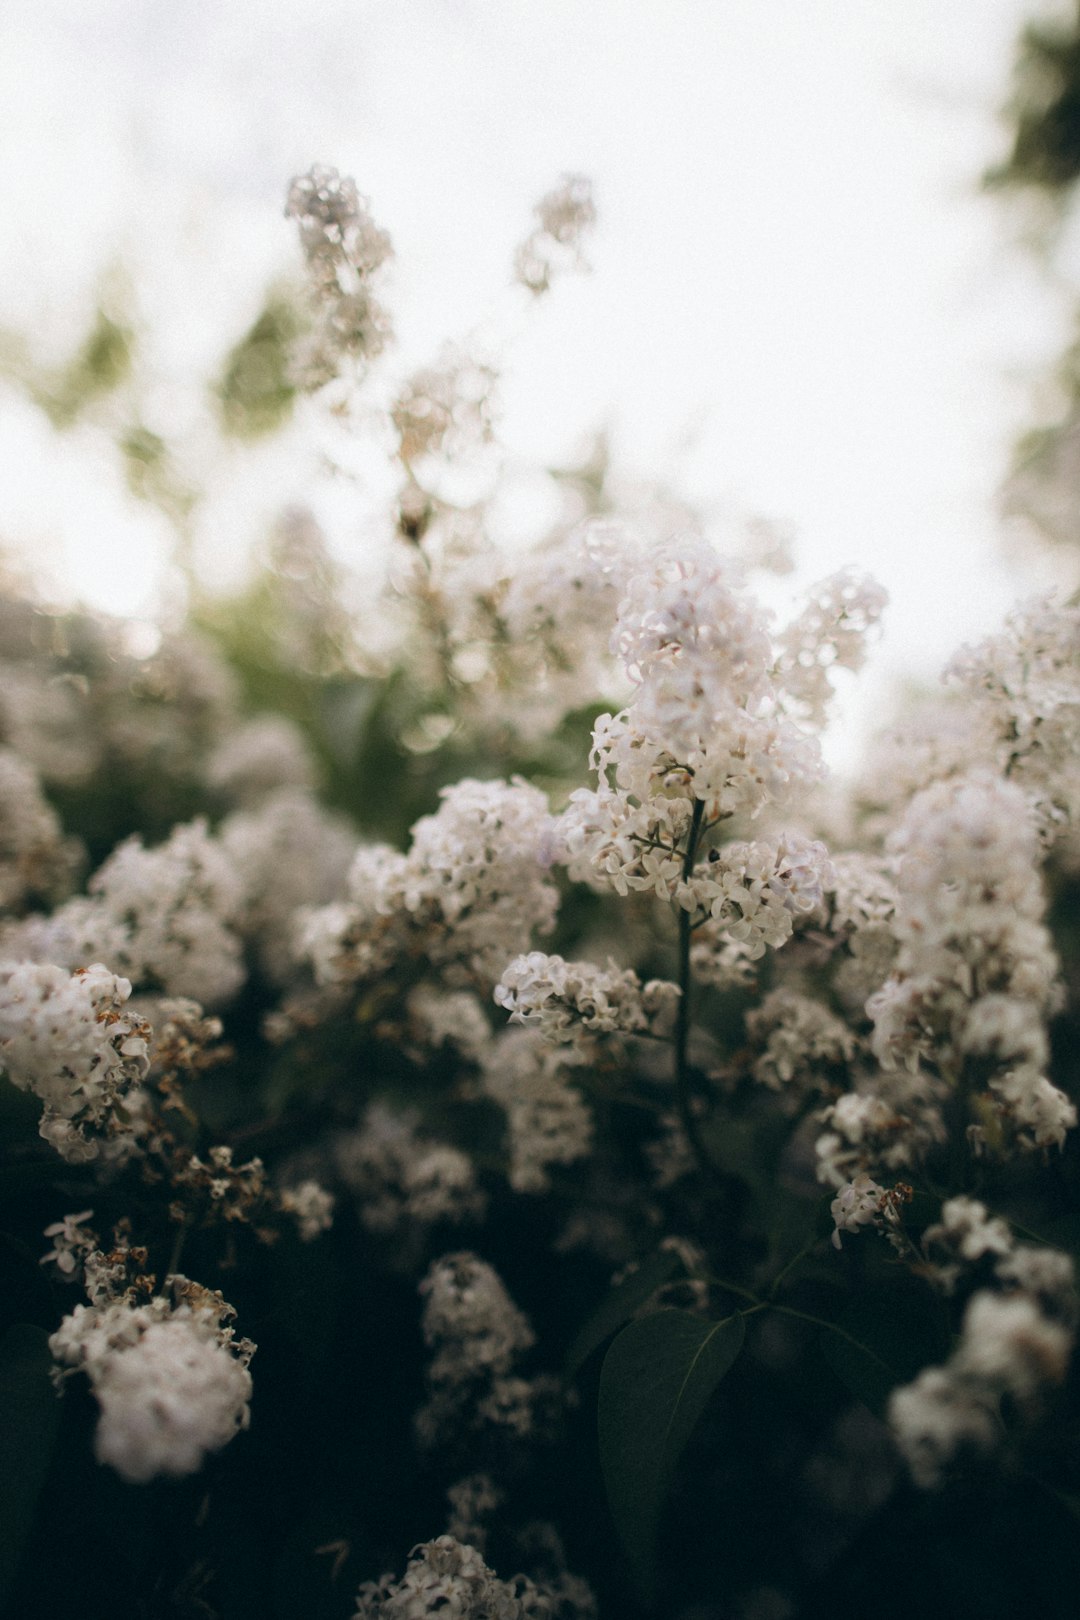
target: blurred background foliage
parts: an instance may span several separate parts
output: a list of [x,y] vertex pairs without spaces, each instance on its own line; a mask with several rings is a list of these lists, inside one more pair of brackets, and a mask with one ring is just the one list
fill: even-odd
[[[1012,94],[1004,112],[1012,143],[1006,158],[986,174],[985,183],[991,191],[1019,194],[1044,205],[1042,217],[1035,220],[1035,233],[1052,252],[1051,239],[1059,237],[1068,256],[1071,240],[1064,218],[1071,209],[1080,172],[1080,6],[1076,6],[1071,17],[1034,21],[1025,28],[1017,47]],[[1002,489],[1005,516],[1024,518],[1051,543],[1080,545],[1080,339],[1076,339],[1066,348],[1051,383],[1059,404],[1056,412],[1021,436]],[[1075,272],[1067,261],[1059,265],[1069,284],[1075,286]],[[1075,292],[1074,326],[1080,329],[1080,291]]]

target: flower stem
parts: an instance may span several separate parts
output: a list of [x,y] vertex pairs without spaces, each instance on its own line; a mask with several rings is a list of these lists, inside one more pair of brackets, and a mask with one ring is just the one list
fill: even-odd
[[[713,1177],[719,1174],[701,1137],[699,1125],[692,1106],[687,1058],[690,1012],[690,967],[691,917],[688,911],[680,905],[678,924],[678,980],[680,991],[674,1036],[676,1097],[681,1123],[699,1167],[706,1176]],[[683,882],[688,881],[693,870],[704,811],[704,801],[695,799],[684,855],[682,872]]]

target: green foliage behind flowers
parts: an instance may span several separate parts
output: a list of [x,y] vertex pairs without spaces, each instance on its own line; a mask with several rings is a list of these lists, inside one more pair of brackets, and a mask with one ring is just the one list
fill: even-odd
[[273,432],[288,419],[296,392],[289,371],[289,354],[301,324],[295,306],[285,292],[270,292],[261,312],[227,357],[217,389],[223,424],[227,432],[242,437],[255,437]]
[[1008,159],[988,176],[991,184],[1037,187],[1056,195],[1068,189],[1080,175],[1080,14],[1072,20],[1029,24],[1022,34],[1014,75],[1015,85],[1010,110],[1014,141]]

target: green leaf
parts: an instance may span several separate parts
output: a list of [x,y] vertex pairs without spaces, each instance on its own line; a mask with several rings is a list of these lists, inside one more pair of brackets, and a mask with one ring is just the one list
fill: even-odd
[[661,1249],[648,1256],[605,1295],[577,1333],[566,1355],[564,1366],[564,1381],[570,1385],[593,1352],[612,1334],[618,1330],[662,1285],[684,1269],[681,1259],[673,1249]]
[[19,1566],[22,1550],[33,1523],[38,1496],[48,1474],[60,1416],[58,1397],[50,1379],[51,1358],[46,1331],[33,1325],[21,1323],[11,1327],[0,1343],[0,1433],[2,1437],[3,1467],[0,1471],[0,1607],[6,1600]]
[[715,1388],[734,1363],[744,1340],[745,1327],[741,1313],[713,1323],[684,1310],[663,1309],[627,1326],[612,1343],[602,1367],[598,1415],[600,1456],[610,1508],[632,1569],[648,1601],[652,1600],[655,1584],[655,1551],[660,1514],[679,1458]]

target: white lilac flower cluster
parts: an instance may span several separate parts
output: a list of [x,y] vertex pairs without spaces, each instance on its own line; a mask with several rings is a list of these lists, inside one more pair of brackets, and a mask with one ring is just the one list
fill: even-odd
[[108,1266],[87,1270],[92,1304],[76,1306],[48,1341],[61,1380],[84,1371],[101,1410],[95,1436],[95,1455],[129,1482],[143,1483],[157,1477],[190,1475],[200,1468],[207,1454],[219,1450],[250,1422],[251,1379],[247,1366],[256,1347],[247,1340],[236,1340],[230,1323],[236,1312],[220,1296],[177,1274],[165,1279],[172,1298],[163,1293],[138,1304],[132,1289],[113,1297],[108,1282]]
[[76,1163],[97,1157],[103,1140],[123,1134],[129,1123],[122,1111],[125,1098],[148,1072],[152,1031],[145,1020],[124,1008],[131,994],[131,983],[97,963],[72,973],[49,963],[0,962],[0,1063],[14,1085],[39,1097],[44,1105],[39,1133],[69,1162]]
[[890,976],[899,945],[893,928],[898,902],[893,863],[885,857],[854,851],[833,855],[828,893],[830,907],[828,930],[843,945],[843,954],[832,976],[832,990],[849,1014],[860,1017],[870,995]]
[[1005,776],[1029,796],[1040,839],[1049,842],[1076,820],[1080,798],[1080,609],[1037,599],[1009,614],[1002,632],[960,650],[945,668],[946,693],[927,698],[887,730],[869,750],[856,795],[889,820],[915,793],[933,783],[980,768]]
[[717,844],[702,836],[736,813],[753,818],[768,805],[781,806],[822,774],[817,739],[804,728],[810,708],[816,725],[825,691],[799,701],[781,683],[780,668],[803,669],[803,657],[823,674],[827,659],[813,637],[829,624],[845,623],[842,661],[853,667],[882,603],[878,588],[847,577],[820,591],[813,611],[792,629],[786,653],[772,640],[766,614],[741,588],[738,576],[703,540],[693,538],[652,547],[628,573],[611,643],[635,691],[629,706],[617,715],[602,714],[595,723],[591,759],[599,787],[574,791],[557,827],[560,856],[572,878],[622,894],[650,892],[685,909],[702,929],[693,958],[706,978],[745,977],[745,964],[789,939],[796,919],[819,910],[832,875],[824,845],[791,832],[770,840]]
[[175,1188],[187,1190],[191,1203],[205,1221],[244,1222],[263,1205],[269,1193],[265,1165],[257,1156],[236,1165],[232,1146],[217,1143],[209,1148],[205,1157],[192,1153],[180,1156],[181,1161],[174,1169],[172,1178]]
[[796,922],[818,912],[831,874],[831,861],[823,844],[788,831],[773,841],[733,842],[712,851],[675,890],[678,903],[703,927],[699,944],[719,955],[734,945],[746,961],[761,959],[768,947],[778,948],[791,938]]
[[434,1263],[419,1288],[424,1304],[422,1325],[426,1344],[436,1351],[428,1370],[434,1382],[461,1383],[478,1376],[507,1373],[516,1355],[532,1346],[536,1338],[525,1316],[516,1308],[493,1267],[467,1250],[446,1255]]
[[33,917],[7,927],[0,945],[4,953],[74,968],[90,960],[108,961],[137,988],[192,999],[209,1008],[225,1005],[245,980],[241,938],[234,927],[243,899],[241,883],[219,841],[210,834],[203,818],[175,827],[167,842],[149,851],[137,836],[122,842],[90,880],[88,896],[73,897],[48,917]]
[[946,668],[945,679],[959,688],[992,738],[990,756],[1001,771],[1027,792],[1037,809],[1040,831],[1049,837],[1061,823],[1074,820],[1080,808],[1080,607],[1060,607],[1038,598],[1009,614],[1004,631],[972,647],[963,647]]
[[865,1173],[861,1173],[841,1188],[831,1203],[830,1210],[834,1223],[832,1242],[835,1248],[841,1249],[841,1232],[856,1232],[865,1226],[872,1226],[885,1235],[893,1245],[902,1252],[907,1245],[901,1231],[901,1207],[912,1197],[912,1189],[905,1183],[898,1183],[892,1188],[882,1187]]
[[278,1208],[295,1219],[301,1242],[311,1242],[324,1232],[330,1230],[333,1224],[334,1196],[313,1178],[307,1178],[295,1184],[278,1190],[276,1198]]
[[[504,693],[528,692],[528,702],[515,705],[514,726],[528,740],[549,734],[566,713],[581,706],[583,694],[621,693],[627,683],[609,649],[610,627],[627,577],[641,548],[637,535],[624,524],[595,517],[557,532],[519,561],[510,577],[499,586],[497,668]],[[506,697],[499,693],[497,703],[505,705]]]
[[807,724],[819,729],[826,722],[828,705],[835,693],[829,671],[841,667],[857,673],[864,665],[869,633],[877,627],[887,602],[887,593],[875,580],[848,568],[812,587],[806,607],[777,637],[779,655],[775,667],[777,682],[787,706],[802,716]]
[[549,289],[555,276],[567,270],[579,270],[585,267],[582,247],[583,239],[597,220],[590,179],[578,173],[563,176],[558,186],[542,196],[535,208],[536,226],[518,249],[515,262],[515,279],[533,295],[543,294]]
[[849,1063],[856,1052],[856,1040],[850,1028],[818,1000],[781,986],[764,997],[758,1007],[748,1012],[745,1021],[748,1038],[754,1047],[760,1049],[752,1064],[755,1079],[776,1091],[794,1087],[801,1092],[820,1085],[831,1068]]
[[[451,731],[466,727],[491,745],[504,748],[508,729],[523,742],[548,740],[566,714],[629,690],[627,680],[610,650],[610,629],[623,588],[643,550],[642,536],[626,522],[593,515],[581,519],[578,508],[591,505],[587,490],[577,500],[564,491],[569,515],[527,550],[513,556],[490,540],[476,511],[464,512],[414,488],[401,497],[410,543],[399,549],[394,575],[395,597],[385,606],[397,621],[407,611],[416,627],[417,657],[409,671],[437,694],[438,707],[411,731],[409,745],[423,752]],[[445,686],[450,680],[457,700],[455,716],[445,713]],[[410,538],[422,529],[421,541]]]
[[901,1175],[923,1162],[927,1153],[948,1138],[942,1106],[948,1097],[947,1083],[928,1070],[900,1070],[856,1075],[856,1086],[822,1109],[816,1117],[824,1127],[815,1142],[818,1180],[839,1189],[858,1177]]
[[495,381],[494,369],[463,350],[447,347],[436,362],[411,374],[399,389],[389,414],[398,438],[398,455],[406,467],[424,458],[437,455],[453,460],[492,439],[491,396]]
[[409,851],[404,856],[384,845],[364,846],[358,851],[348,878],[348,901],[306,913],[298,946],[321,982],[345,984],[368,980],[403,958],[422,955],[452,985],[494,985],[505,962],[526,947],[533,933],[549,933],[555,918],[559,894],[548,875],[551,851],[551,818],[545,796],[522,780],[486,782],[466,778],[443,792],[439,811],[416,822]]
[[261,968],[271,983],[284,985],[296,976],[297,966],[292,948],[293,919],[301,907],[331,903],[343,890],[356,842],[344,818],[329,813],[305,789],[286,786],[267,794],[256,806],[234,812],[220,825],[219,842],[240,886],[240,900],[232,919],[236,933],[253,947]]
[[986,1095],[992,1118],[971,1128],[977,1147],[1002,1136],[1023,1148],[1059,1147],[1078,1116],[1072,1103],[1047,1079],[1048,1045],[1045,1020],[1060,1005],[1059,967],[1044,917],[1045,903],[1038,867],[1038,847],[1027,796],[1018,787],[983,770],[931,786],[913,799],[894,836],[893,848],[900,856],[900,902],[894,927],[900,947],[893,972],[867,1003],[874,1025],[872,1048],[885,1070],[904,1065],[914,1073],[921,1062],[933,1061],[954,1084],[964,1084],[965,1067],[972,1058],[990,1064]]
[[23,911],[27,904],[38,898],[54,901],[70,888],[79,859],[79,842],[64,837],[58,816],[42,793],[39,777],[33,767],[10,748],[0,747],[0,914]]
[[328,166],[316,165],[290,184],[285,213],[297,221],[311,288],[312,328],[292,360],[298,385],[312,391],[337,378],[345,362],[361,367],[380,355],[390,336],[389,316],[374,294],[374,277],[392,253],[389,235],[374,223],[367,200],[360,195],[354,181]]
[[662,899],[677,902],[701,927],[699,960],[706,977],[713,970],[710,962],[734,944],[742,961],[753,961],[790,939],[796,919],[818,909],[830,871],[828,855],[823,844],[787,832],[774,840],[738,841],[710,849],[687,875],[682,844],[688,833],[693,812],[687,797],[658,798],[636,807],[626,795],[602,787],[599,791],[575,790],[557,828],[569,876],[623,894],[650,892]]
[[943,1206],[941,1224],[928,1229],[923,1241],[927,1249],[944,1248],[949,1260],[933,1269],[941,1285],[952,1292],[960,1275],[981,1264],[999,1286],[977,1288],[967,1303],[959,1342],[945,1365],[924,1369],[913,1383],[893,1391],[888,1410],[890,1428],[918,1486],[936,1488],[957,1466],[997,1451],[1009,1441],[1000,1406],[1006,1398],[1027,1421],[1038,1420],[1053,1389],[1064,1381],[1075,1337],[1078,1306],[1073,1263],[1068,1256],[1054,1249],[1014,1242],[1004,1222],[989,1217],[985,1206],[974,1200],[956,1197]]
[[513,1190],[523,1193],[541,1193],[551,1186],[550,1166],[571,1164],[588,1156],[594,1141],[594,1117],[574,1080],[581,1058],[573,1049],[553,1048],[538,1030],[507,1029],[491,1045],[482,1069],[483,1091],[505,1111],[509,1157],[508,1179]]
[[494,993],[495,1003],[509,1011],[511,1023],[533,1026],[547,1040],[556,1044],[578,1044],[584,1035],[639,1034],[663,1037],[671,1034],[680,993],[678,986],[668,981],[654,980],[643,983],[632,969],[619,969],[611,960],[604,970],[589,962],[567,962],[560,956],[535,951],[515,957],[506,967]]
[[817,746],[779,712],[773,670],[776,657],[764,610],[734,583],[730,571],[706,542],[692,539],[656,547],[629,578],[618,612],[612,644],[636,690],[630,706],[619,715],[602,717],[594,734],[593,764],[599,776],[643,803],[667,790],[704,801],[713,815],[741,812],[752,815],[767,802],[780,800],[822,774]]
[[454,1540],[469,1543],[481,1556],[485,1555],[488,1536],[486,1521],[504,1502],[504,1493],[487,1473],[477,1472],[465,1476],[448,1487],[446,1494],[450,1509],[445,1533]]
[[32,801],[36,796],[25,773],[31,771],[47,797],[54,790],[76,793],[119,771],[140,809],[162,805],[161,791],[201,783],[207,758],[236,717],[238,687],[223,659],[205,639],[188,629],[162,635],[150,655],[132,651],[129,627],[117,619],[96,620],[88,614],[53,616],[32,600],[16,598],[8,588],[0,615],[0,743],[11,755],[1,770],[0,798],[10,796],[9,812],[19,823],[8,834],[18,840],[46,836],[50,847],[40,871],[36,854],[27,873],[35,886],[34,899],[59,899],[67,886],[64,868],[77,851],[77,839],[56,850]]
[[[940,1221],[927,1228],[923,1235],[922,1246],[930,1264],[935,1285],[947,1294],[953,1294],[959,1281],[981,1260],[990,1259],[997,1263],[1014,1252],[1016,1245],[1008,1224],[1002,1218],[990,1215],[982,1202],[965,1196],[957,1196],[942,1204]],[[1045,1255],[1053,1255],[1056,1261],[1065,1259],[1046,1249]]]
[[356,1130],[339,1133],[333,1143],[333,1161],[338,1178],[357,1201],[361,1222],[371,1232],[394,1233],[410,1226],[428,1227],[443,1221],[455,1223],[482,1218],[487,1200],[478,1185],[473,1159],[456,1147],[420,1134],[415,1112],[395,1113],[383,1102],[369,1104]]
[[424,983],[414,987],[406,998],[409,1048],[424,1054],[448,1046],[468,1060],[481,1063],[493,1040],[491,1026],[480,999],[468,990],[444,990],[435,985]]
[[91,1208],[81,1212],[69,1214],[44,1229],[44,1236],[51,1239],[53,1246],[40,1260],[40,1264],[55,1267],[54,1274],[64,1281],[77,1281],[89,1256],[100,1248],[98,1234],[84,1224],[94,1215]]
[[487,1566],[479,1550],[446,1534],[415,1548],[400,1582],[388,1573],[376,1582],[364,1582],[358,1593],[354,1620],[421,1620],[435,1614],[447,1620],[594,1620],[597,1605],[589,1588],[578,1578],[565,1576],[553,1583],[537,1582],[521,1574],[504,1582]]
[[463,1427],[492,1427],[523,1438],[542,1425],[559,1396],[558,1381],[544,1374],[530,1380],[513,1373],[515,1359],[535,1343],[535,1335],[526,1317],[514,1304],[494,1268],[469,1251],[459,1251],[435,1260],[419,1286],[424,1305],[421,1321],[425,1342],[434,1353],[428,1367],[429,1399],[414,1417],[419,1444],[429,1448],[460,1434]]

